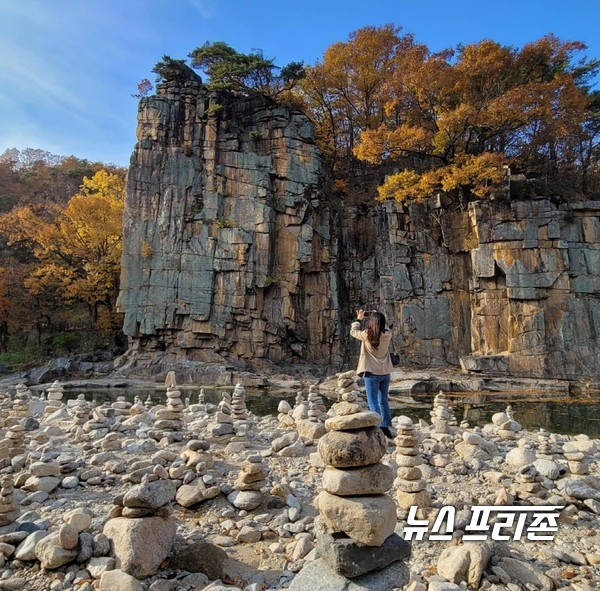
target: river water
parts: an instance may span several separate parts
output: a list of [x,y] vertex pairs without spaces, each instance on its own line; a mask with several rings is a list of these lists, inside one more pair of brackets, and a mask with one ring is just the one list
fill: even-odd
[[[594,438],[600,437],[600,401],[585,399],[580,400],[562,399],[551,400],[538,398],[533,395],[525,401],[521,396],[518,400],[512,399],[509,395],[501,396],[483,393],[470,393],[462,396],[451,393],[446,394],[459,421],[467,420],[471,426],[489,423],[493,414],[505,410],[507,404],[511,404],[514,412],[514,417],[524,428],[533,431],[543,428],[553,433],[570,434],[586,434]],[[76,398],[78,394],[83,393],[88,401],[100,403],[114,401],[119,396],[123,396],[131,403],[138,395],[144,402],[149,396],[154,404],[165,403],[165,389],[144,390],[125,388],[95,389],[65,389],[65,398]],[[429,422],[429,413],[432,407],[433,394],[418,394],[408,398],[391,397],[392,416],[406,415],[415,421],[422,418]],[[284,395],[272,395],[266,390],[254,391],[246,390],[246,403],[249,410],[256,415],[277,414],[277,406],[281,400],[286,400],[293,406],[296,394]],[[207,402],[218,403],[225,388],[210,389],[203,388]],[[192,404],[197,402],[200,389],[184,389],[181,396]],[[334,401],[324,398],[327,407]]]

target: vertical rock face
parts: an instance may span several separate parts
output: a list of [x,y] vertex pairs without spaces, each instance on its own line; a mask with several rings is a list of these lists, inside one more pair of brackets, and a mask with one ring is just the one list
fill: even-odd
[[278,106],[262,97],[233,100],[206,93],[199,80],[159,86],[158,95],[141,100],[138,118],[138,142],[131,159],[124,224],[124,250],[119,307],[125,314],[124,331],[132,340],[134,356],[141,362],[162,357],[167,363],[179,360],[268,359],[279,363],[309,359],[336,360],[331,344],[336,340],[338,321],[336,283],[330,259],[330,222],[327,209],[321,206],[325,178],[318,149],[314,146],[314,130],[304,115]]
[[208,93],[197,78],[183,83],[158,86],[158,95],[141,99],[138,120],[138,142],[131,159],[124,226],[124,248],[119,306],[125,315],[124,329],[130,340],[129,362],[147,365],[183,361],[234,361],[290,363],[305,361],[338,365],[345,360],[355,361],[357,343],[348,342],[347,329],[357,307],[378,308],[393,323],[397,347],[405,361],[427,366],[463,365],[466,369],[532,377],[576,378],[600,376],[600,202],[584,202],[559,207],[543,197],[501,206],[494,202],[472,203],[466,212],[420,205],[405,208],[395,203],[348,206],[330,199],[328,175],[314,140],[314,130],[304,115],[259,97],[235,99]]
[[600,375],[600,216],[600,202],[580,202],[558,207],[546,198],[527,201],[514,201],[509,209],[502,211],[487,204],[472,204],[470,216],[478,246],[471,251],[472,267],[471,289],[472,311],[472,350],[478,354],[463,361],[466,366],[498,354],[504,355],[503,365],[509,374],[569,378]]

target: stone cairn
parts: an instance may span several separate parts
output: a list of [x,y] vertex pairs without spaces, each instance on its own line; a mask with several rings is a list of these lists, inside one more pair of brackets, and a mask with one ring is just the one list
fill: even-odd
[[217,410],[213,416],[214,421],[208,424],[207,429],[208,434],[213,437],[217,437],[234,434],[235,432],[233,424],[234,420],[231,415],[232,411],[231,396],[228,392],[223,392],[221,401],[219,402]]
[[95,440],[101,439],[103,437],[109,432],[109,430],[115,422],[113,414],[114,411],[110,408],[98,406],[92,409],[92,414],[90,418],[82,427],[83,431],[89,435],[90,439]]
[[325,434],[326,430],[324,424],[326,417],[326,408],[316,386],[312,384],[309,388],[309,393],[306,401],[302,401],[298,407],[299,411],[297,416],[292,412],[295,419],[296,427],[301,438],[308,441],[313,441],[318,439]]
[[306,419],[308,416],[308,403],[303,396],[302,392],[298,392],[296,396],[295,401],[294,407],[292,411],[292,417],[296,422],[300,419]]
[[15,424],[9,428],[6,434],[6,438],[10,443],[8,447],[8,454],[11,458],[25,453],[25,427],[20,424]]
[[320,553],[326,564],[345,577],[355,577],[386,566],[407,556],[411,547],[394,532],[396,521],[396,509],[393,500],[386,493],[393,485],[393,470],[380,462],[386,451],[387,446],[385,437],[379,426],[381,418],[376,412],[366,411],[354,393],[342,393],[342,401],[333,405],[335,415],[325,421],[327,432],[319,441],[318,449],[325,467],[323,475],[323,489],[315,499],[315,504],[328,531],[318,539]]
[[553,460],[553,451],[552,446],[550,442],[550,434],[544,428],[540,428],[537,438],[539,443],[538,447],[537,456],[538,459]]
[[411,419],[407,417],[399,417],[397,421],[397,436],[395,440],[396,448],[396,461],[398,468],[396,484],[398,489],[396,500],[402,509],[407,510],[412,506],[416,506],[420,509],[428,508],[431,503],[430,493],[426,489],[426,482],[422,478],[422,474],[419,467],[423,462],[419,453],[419,436]]
[[4,476],[0,481],[0,527],[6,526],[14,522],[19,516],[20,511],[17,504],[14,499],[14,484],[11,476]]
[[284,428],[292,428],[295,426],[295,422],[292,416],[292,406],[285,400],[279,401],[277,412],[278,410],[278,421],[280,426]]
[[18,384],[16,387],[16,391],[12,405],[11,416],[19,418],[24,418],[30,415],[29,405],[31,398],[31,391],[23,384]]
[[5,426],[5,420],[10,416],[12,404],[12,400],[10,394],[5,391],[0,391],[0,426]]
[[144,405],[147,411],[149,411],[153,408],[154,404],[152,400],[150,395],[148,395],[148,396],[144,402]]
[[50,415],[61,408],[62,404],[63,392],[63,386],[56,380],[50,387],[47,392],[48,401],[46,407],[44,411],[44,415],[46,416]]
[[357,383],[357,376],[355,371],[352,370],[338,374],[337,375],[337,387],[335,391],[338,396],[338,401],[341,400],[344,393],[348,393],[354,391],[359,391],[359,387]]
[[566,459],[569,470],[572,475],[583,475],[588,474],[589,470],[589,465],[587,461],[584,452],[577,450],[572,450],[568,448],[564,452],[564,459]]
[[136,395],[134,399],[134,403],[129,409],[129,413],[130,417],[134,417],[142,414],[147,412],[143,402],[140,397]]
[[198,395],[198,399],[197,404],[200,406],[201,410],[206,410],[206,399],[204,389],[201,389]]
[[114,416],[118,418],[123,418],[128,417],[130,413],[129,409],[131,408],[131,404],[126,400],[125,396],[118,396],[115,401],[111,404],[111,408],[115,411]]
[[449,399],[440,391],[434,398],[432,411],[430,413],[431,420],[433,429],[433,433],[442,434],[447,434],[451,433],[450,427],[457,425],[457,420],[450,406]]
[[326,408],[323,402],[323,400],[318,391],[318,387],[312,384],[309,388],[309,393],[307,398],[308,406],[308,416],[309,420],[325,420]]
[[537,470],[533,465],[529,464],[519,468],[515,476],[516,484],[512,486],[512,491],[518,499],[526,500],[532,497],[541,497],[545,496],[545,491],[537,480]]
[[84,394],[79,394],[77,398],[69,408],[70,413],[74,426],[79,427],[83,426],[91,417],[92,409],[91,405],[86,399]]
[[246,420],[248,417],[248,412],[245,401],[245,390],[242,384],[238,383],[235,387],[232,395],[231,406],[231,415],[234,421],[242,420]]
[[234,491],[227,498],[236,508],[246,510],[252,510],[256,508],[261,504],[263,496],[261,490],[267,483],[268,467],[264,464],[263,457],[258,454],[251,454],[242,463],[240,472],[234,484]]
[[514,420],[514,415],[512,407],[508,405],[505,412],[501,413],[497,413],[492,416],[492,423],[497,426],[497,433],[499,437],[506,441],[514,441],[518,439],[518,433],[522,430],[522,426],[518,422]]
[[181,393],[177,386],[175,372],[171,371],[167,374],[165,381],[167,402],[166,408],[161,408],[156,411],[156,419],[150,436],[157,440],[164,438],[174,441],[180,441],[183,439],[184,415],[184,405],[181,397]]

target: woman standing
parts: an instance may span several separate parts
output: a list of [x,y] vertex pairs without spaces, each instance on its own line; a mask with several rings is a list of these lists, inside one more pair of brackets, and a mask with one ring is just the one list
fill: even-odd
[[371,411],[377,412],[382,418],[381,427],[385,435],[391,439],[391,413],[389,405],[388,394],[390,382],[390,374],[393,368],[390,357],[389,348],[392,336],[390,331],[385,328],[385,317],[382,313],[374,311],[369,316],[366,329],[361,330],[361,322],[365,316],[364,310],[360,309],[357,313],[357,320],[352,323],[350,332],[351,336],[361,341],[361,350],[356,374],[364,378],[368,405]]

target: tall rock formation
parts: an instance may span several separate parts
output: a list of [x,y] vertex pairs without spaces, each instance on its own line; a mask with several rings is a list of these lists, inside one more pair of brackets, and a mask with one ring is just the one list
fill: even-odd
[[330,251],[331,245],[329,210],[321,206],[326,180],[320,155],[314,143],[314,130],[305,116],[259,96],[235,100],[207,92],[197,76],[184,83],[159,84],[156,96],[141,99],[138,117],[137,144],[131,159],[124,222],[124,247],[119,307],[125,314],[124,331],[131,339],[130,355],[142,364],[159,359],[169,363],[181,360],[211,361],[231,359],[291,362],[309,359],[335,360],[338,325],[337,292]]
[[354,358],[356,345],[347,339],[348,325],[359,305],[381,310],[394,325],[397,347],[406,361],[426,366],[461,365],[467,369],[530,377],[578,378],[600,376],[600,201],[559,205],[546,198],[470,204],[468,211],[450,210],[433,197],[429,204],[404,207],[396,203],[349,205],[332,200],[328,174],[314,140],[314,130],[303,114],[259,97],[234,99],[209,93],[193,74],[187,82],[158,85],[156,96],[141,99],[138,118],[138,141],[132,157],[128,180],[120,302],[131,347],[123,363],[162,367],[185,361],[275,363],[315,362],[337,365]]

